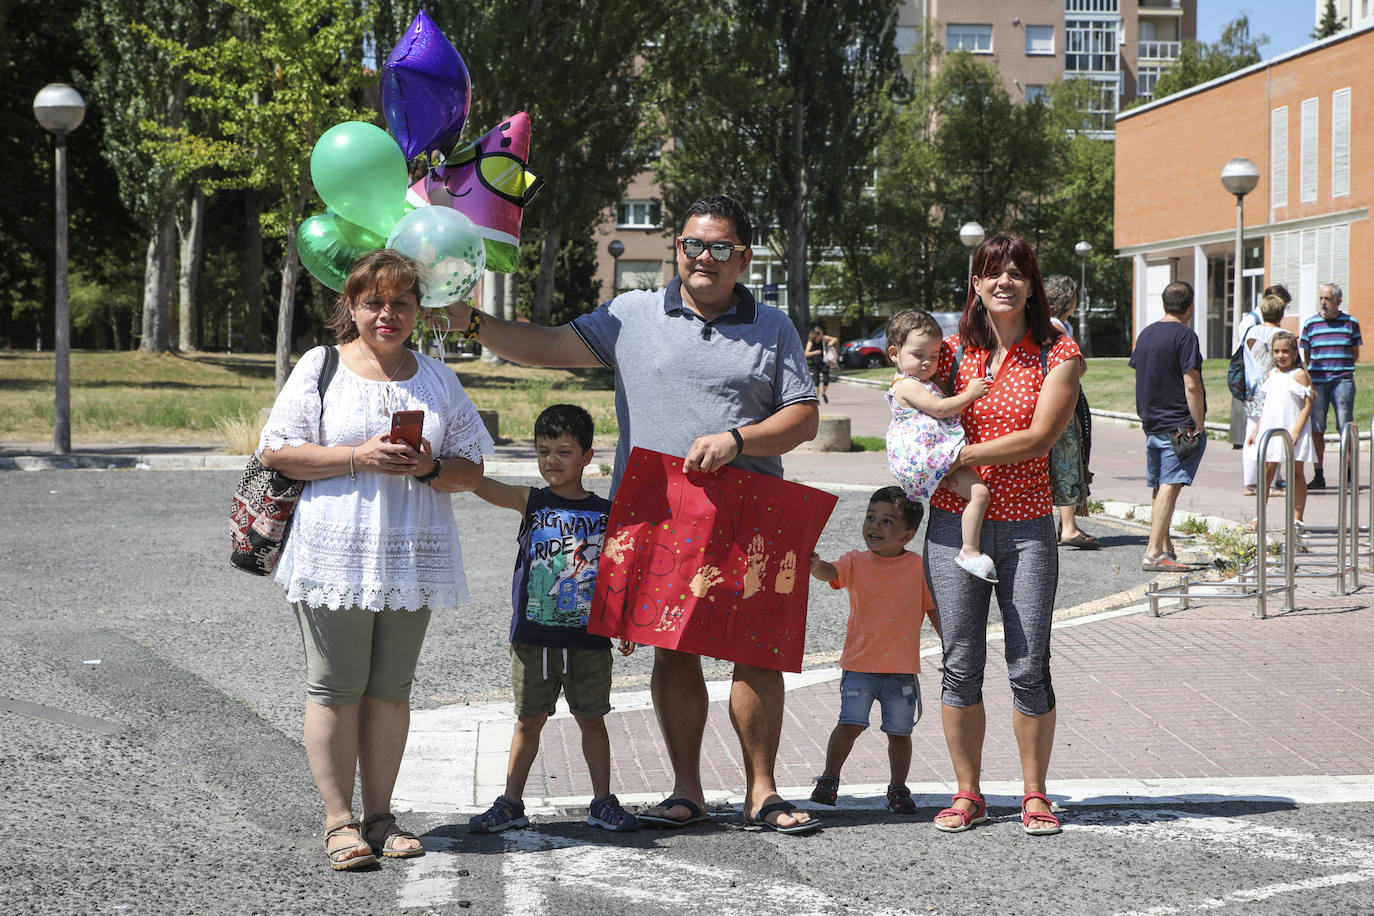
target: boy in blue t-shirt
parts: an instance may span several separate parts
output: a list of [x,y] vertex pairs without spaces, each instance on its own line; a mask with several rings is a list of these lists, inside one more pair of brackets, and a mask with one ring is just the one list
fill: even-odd
[[[538,748],[540,733],[562,691],[582,732],[582,743],[595,795],[586,823],[616,832],[638,829],[638,819],[624,810],[610,790],[610,745],[603,717],[609,712],[612,657],[609,638],[586,633],[596,571],[611,503],[583,488],[582,473],[592,458],[593,419],[584,408],[561,403],[545,409],[535,421],[534,434],[539,473],[548,484],[544,489],[510,485],[484,477],[474,492],[491,504],[522,513],[513,583],[513,615],[510,634],[513,690],[518,720],[510,748],[506,790],[485,813],[469,820],[471,832],[490,833],[528,825],[521,796]],[[622,640],[619,651],[629,655],[635,646]]]

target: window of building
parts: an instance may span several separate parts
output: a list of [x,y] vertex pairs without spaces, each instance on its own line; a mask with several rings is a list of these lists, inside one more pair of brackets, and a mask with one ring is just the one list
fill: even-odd
[[1300,149],[1301,153],[1300,202],[1315,202],[1317,198],[1318,172],[1318,130],[1319,100],[1314,98],[1304,100],[1301,105]]
[[1028,55],[1051,55],[1055,53],[1054,42],[1054,25],[1026,25],[1025,30],[1025,50]]
[[1284,106],[1273,110],[1271,114],[1271,140],[1272,150],[1271,183],[1271,207],[1287,207],[1288,181],[1288,108]]
[[920,35],[921,31],[919,27],[911,26],[898,26],[895,30],[895,45],[899,54],[911,54],[918,51],[921,39]]
[[1086,19],[1072,18],[1066,20],[1065,49],[1065,70],[1078,73],[1099,72],[1116,73],[1118,56],[1118,32],[1120,21],[1115,19]]
[[1119,13],[1119,0],[1066,0],[1065,7],[1066,12],[1072,13],[1076,12],[1097,13]]
[[1111,133],[1114,129],[1115,114],[1119,111],[1120,82],[1117,77],[1093,79],[1097,92],[1089,102],[1087,130]]
[[992,25],[968,24],[948,24],[946,39],[947,51],[962,49],[977,53],[992,53]]
[[1039,101],[1048,101],[1046,94],[1046,86],[1039,84],[1028,84],[1025,88],[1025,99],[1027,103],[1031,103]]
[[1332,225],[1273,233],[1270,238],[1271,252],[1271,283],[1284,284],[1294,296],[1298,314],[1304,316],[1314,314],[1318,308],[1317,295],[1319,283],[1335,282],[1347,290],[1349,286],[1349,223],[1337,223]]
[[1155,87],[1162,72],[1162,68],[1155,66],[1139,65],[1137,77],[1137,97],[1144,100],[1153,98]]
[[661,227],[661,206],[658,202],[646,201],[625,201],[617,206],[617,228],[657,229]]
[[654,290],[663,285],[663,262],[658,260],[634,260],[621,258],[615,264],[615,293],[633,289],[641,289]]
[[1332,198],[1350,195],[1351,90],[1347,87],[1333,92],[1332,103]]

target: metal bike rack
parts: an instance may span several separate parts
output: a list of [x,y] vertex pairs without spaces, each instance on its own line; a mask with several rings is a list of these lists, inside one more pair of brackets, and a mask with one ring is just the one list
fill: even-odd
[[[1353,423],[1347,423],[1340,433],[1337,464],[1338,482],[1337,522],[1335,527],[1305,527],[1301,545],[1304,553],[1292,560],[1298,568],[1307,567],[1306,571],[1294,572],[1298,578],[1336,578],[1338,595],[1346,595],[1348,588],[1357,588],[1360,556],[1358,497],[1359,447],[1358,431]],[[1322,571],[1313,571],[1311,567],[1319,567]]]
[[[1294,549],[1297,542],[1292,487],[1285,489],[1285,517],[1282,557],[1283,583],[1270,585],[1268,581],[1266,487],[1256,488],[1256,554],[1253,585],[1241,570],[1231,582],[1193,582],[1186,573],[1179,584],[1161,587],[1152,582],[1146,592],[1152,616],[1159,617],[1159,603],[1161,599],[1177,596],[1181,608],[1189,608],[1191,599],[1226,600],[1256,600],[1255,616],[1261,619],[1267,618],[1267,600],[1269,595],[1284,591],[1286,599],[1281,610],[1292,611],[1295,605]],[[1260,439],[1258,455],[1266,456],[1270,439],[1276,436],[1284,443],[1284,467],[1285,479],[1292,481],[1294,472],[1293,441],[1288,432],[1282,429],[1266,430]]]

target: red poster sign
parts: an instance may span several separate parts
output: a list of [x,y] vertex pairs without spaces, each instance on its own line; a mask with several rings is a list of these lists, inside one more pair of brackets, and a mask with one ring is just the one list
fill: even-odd
[[715,473],[684,473],[683,459],[636,447],[631,453],[609,516],[588,627],[592,633],[784,671],[800,671],[804,645],[811,553],[838,499],[832,494],[773,477],[726,467]]

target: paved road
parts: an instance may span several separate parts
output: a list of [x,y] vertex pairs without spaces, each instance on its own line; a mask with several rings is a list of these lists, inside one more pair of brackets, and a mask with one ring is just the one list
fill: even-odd
[[[433,854],[363,875],[333,875],[324,870],[316,836],[319,807],[300,742],[302,677],[298,633],[276,586],[228,569],[223,515],[235,472],[71,472],[0,474],[0,788],[0,828],[10,838],[4,909],[13,912],[325,912],[340,911],[677,913],[709,906],[720,913],[969,912],[1174,913],[1217,907],[1235,912],[1367,912],[1374,851],[1367,825],[1374,808],[1360,783],[1341,796],[1347,804],[1307,805],[1322,793],[1301,785],[1254,800],[1133,804],[1106,797],[1082,800],[1065,837],[1047,842],[1021,837],[1003,797],[993,826],[959,838],[940,837],[923,824],[894,824],[872,796],[852,798],[821,835],[802,841],[740,830],[731,819],[685,834],[641,833],[620,842],[580,825],[573,810],[540,817],[538,829],[492,838],[467,836],[464,813],[436,807],[410,816]],[[436,616],[416,684],[416,706],[433,711],[508,699],[505,637],[514,517],[466,496],[456,502],[474,600],[461,614]],[[1064,610],[1143,581],[1133,565],[1144,539],[1138,526],[1093,521],[1109,548],[1099,553],[1065,552],[1059,607]],[[817,591],[807,640],[808,669],[830,666],[843,638],[844,596]],[[867,492],[846,490],[819,547],[830,556],[852,547]],[[648,652],[625,664],[620,690],[644,683]],[[923,817],[935,799],[922,796]]]

